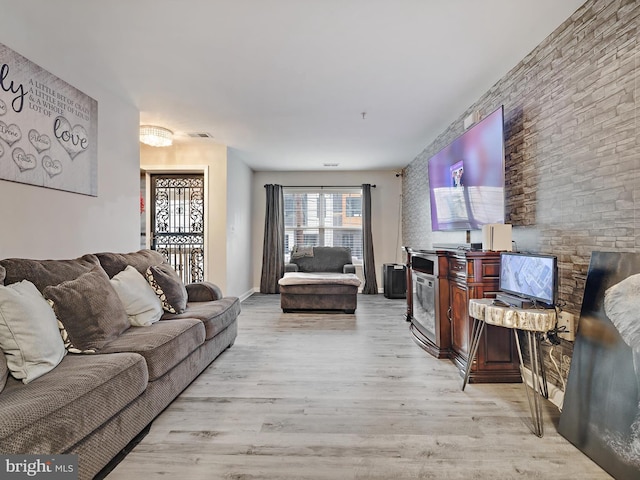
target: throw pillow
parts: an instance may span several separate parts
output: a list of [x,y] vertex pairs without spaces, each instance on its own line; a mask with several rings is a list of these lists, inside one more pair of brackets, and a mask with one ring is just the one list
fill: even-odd
[[0,265],[0,285],[4,285],[5,275],[6,277],[6,271],[4,267]]
[[181,313],[185,311],[188,297],[186,288],[176,272],[168,263],[149,267],[146,272],[146,276],[149,283],[160,299],[164,310],[171,313]]
[[158,321],[163,313],[162,304],[153,289],[144,277],[132,266],[127,266],[123,271],[115,275],[110,281],[123,304],[132,326],[148,326]]
[[116,338],[130,326],[129,320],[124,307],[104,270],[99,266],[73,280],[66,281],[58,285],[45,287],[43,294],[51,302],[56,315],[61,325],[61,332],[67,350],[73,353],[94,353],[98,351],[106,344]]
[[32,282],[25,280],[6,286],[0,286],[0,347],[4,354],[8,368],[13,376],[24,383],[28,383],[55,368],[62,360],[66,352],[58,331],[57,322],[54,312]]

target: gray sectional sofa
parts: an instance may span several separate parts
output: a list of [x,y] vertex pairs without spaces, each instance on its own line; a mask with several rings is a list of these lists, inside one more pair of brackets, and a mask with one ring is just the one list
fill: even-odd
[[[129,265],[145,276],[153,266],[166,266],[164,257],[155,251],[143,250],[130,253],[97,253],[70,260],[0,259],[0,285],[7,290],[31,282],[53,308],[61,329],[67,349],[61,361],[47,373],[39,375],[37,364],[30,365],[27,373],[7,367],[20,353],[4,352],[0,357],[0,454],[78,454],[79,479],[91,479],[99,472],[166,407],[222,352],[233,344],[237,334],[237,318],[240,312],[240,301],[234,297],[224,297],[216,286],[207,282],[175,287],[178,297],[184,292],[186,305],[172,313],[163,310],[161,319],[147,326],[122,325],[120,307],[113,303],[113,292],[104,282],[110,282]],[[10,308],[0,300],[0,316]],[[64,302],[68,297],[71,307],[66,314]],[[84,312],[77,318],[68,321],[76,312]],[[113,316],[114,320],[104,315],[105,308]],[[48,342],[39,340],[34,349]],[[27,378],[35,370],[37,379]],[[95,335],[96,323],[102,330]],[[56,342],[52,350],[60,349]],[[84,353],[69,353],[84,349]]]

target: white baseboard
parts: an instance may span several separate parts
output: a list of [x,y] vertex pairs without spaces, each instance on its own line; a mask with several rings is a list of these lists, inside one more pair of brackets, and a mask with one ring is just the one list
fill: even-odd
[[253,288],[244,293],[240,295],[239,296],[240,302],[244,301],[245,300],[255,293],[257,293],[259,292],[259,288]]
[[[554,384],[547,381],[548,398],[561,412],[564,399],[564,391]],[[532,377],[530,369],[524,368],[524,372],[525,380],[529,387],[533,388]]]

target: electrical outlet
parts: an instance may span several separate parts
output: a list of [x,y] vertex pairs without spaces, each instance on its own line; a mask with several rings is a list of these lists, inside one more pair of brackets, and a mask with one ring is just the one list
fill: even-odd
[[558,329],[563,329],[561,328],[565,326],[564,331],[559,331],[558,336],[563,339],[570,341],[575,341],[575,316],[567,311],[561,311],[558,315],[557,323]]

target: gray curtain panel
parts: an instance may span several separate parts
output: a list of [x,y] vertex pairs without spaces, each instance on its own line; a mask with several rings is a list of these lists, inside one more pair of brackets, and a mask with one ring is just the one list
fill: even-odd
[[266,207],[263,250],[263,257],[260,290],[261,293],[279,293],[279,288],[278,281],[284,274],[284,206],[283,189],[281,185],[270,184],[265,185],[266,193]]
[[362,293],[365,294],[377,294],[378,292],[374,254],[371,224],[371,184],[362,184],[362,207],[363,229],[363,266],[365,282]]

